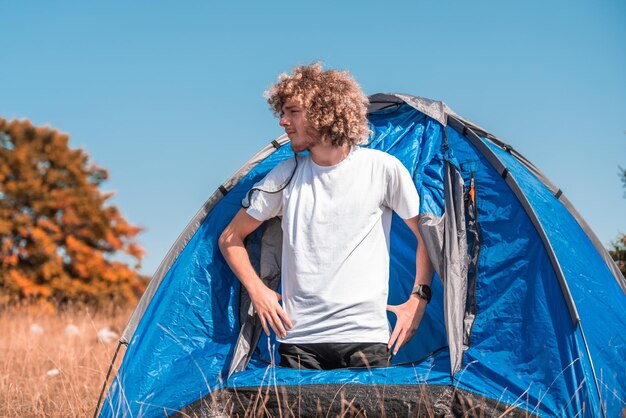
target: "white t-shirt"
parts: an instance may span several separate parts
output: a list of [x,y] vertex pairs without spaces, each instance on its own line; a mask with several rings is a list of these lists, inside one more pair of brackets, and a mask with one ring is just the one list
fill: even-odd
[[[262,221],[282,215],[283,242],[282,263],[282,293],[283,307],[294,325],[285,338],[278,341],[289,343],[329,343],[358,342],[387,343],[390,335],[386,312],[388,289],[390,229],[392,210],[405,220],[419,214],[419,198],[409,172],[395,157],[380,151],[357,147],[353,147],[346,158],[335,166],[318,166],[309,155],[298,157],[298,166],[289,184],[279,193],[254,192],[247,213],[256,219]],[[295,160],[291,159],[280,163],[256,186],[264,190],[276,190],[284,185],[293,171]]]

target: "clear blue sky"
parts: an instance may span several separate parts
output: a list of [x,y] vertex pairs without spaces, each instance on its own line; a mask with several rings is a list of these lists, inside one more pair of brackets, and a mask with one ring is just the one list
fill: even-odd
[[27,118],[36,124],[48,124],[71,135],[71,146],[84,148],[111,176],[104,189],[117,192],[113,201],[131,222],[147,228],[139,240],[148,251],[143,271],[151,274],[188,221],[216,188],[254,153],[282,132],[263,100],[263,92],[280,72],[288,71],[295,65],[322,59],[328,67],[350,70],[368,93],[401,92],[445,101],[453,110],[505,140],[531,160],[561,188],[606,245],[626,226],[626,202],[618,175],[618,165],[626,166],[626,2],[621,0],[573,1],[414,1],[372,2],[363,1],[267,2],[152,1],[62,2],[0,0],[0,115],[6,118]]

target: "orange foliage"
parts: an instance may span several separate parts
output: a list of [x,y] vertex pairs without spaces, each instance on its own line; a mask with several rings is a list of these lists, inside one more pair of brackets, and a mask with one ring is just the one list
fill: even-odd
[[[0,303],[30,299],[58,303],[73,301],[88,302],[135,302],[145,287],[146,279],[133,270],[140,265],[144,251],[134,240],[142,229],[126,222],[117,207],[106,203],[113,193],[100,192],[99,187],[108,177],[107,171],[90,162],[89,156],[81,149],[73,149],[68,146],[68,136],[46,127],[35,127],[28,121],[6,121],[0,117]],[[133,267],[119,261],[120,257],[133,260]]]

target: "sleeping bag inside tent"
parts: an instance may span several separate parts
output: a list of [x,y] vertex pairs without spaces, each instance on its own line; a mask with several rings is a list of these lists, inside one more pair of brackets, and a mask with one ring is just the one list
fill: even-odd
[[[312,371],[280,367],[275,337],[266,337],[249,308],[249,300],[219,251],[217,239],[239,209],[250,188],[282,160],[295,158],[285,134],[270,143],[218,188],[189,223],[158,268],[120,340],[124,355],[101,404],[100,417],[233,414],[264,409],[270,415],[312,416],[318,411],[362,411],[374,416],[389,413],[462,417],[466,413],[580,417],[619,416],[626,406],[626,284],[619,270],[595,235],[558,188],[517,151],[488,132],[455,114],[442,102],[400,94],[370,95],[369,119],[372,133],[366,146],[395,155],[411,173],[420,197],[420,230],[436,271],[432,298],[415,337],[393,357],[390,367]],[[408,298],[414,281],[416,239],[401,219],[394,216],[391,226],[389,304],[400,304]],[[276,287],[280,279],[280,222],[270,219],[245,241],[253,264],[267,284]],[[396,319],[389,313],[391,327]]]

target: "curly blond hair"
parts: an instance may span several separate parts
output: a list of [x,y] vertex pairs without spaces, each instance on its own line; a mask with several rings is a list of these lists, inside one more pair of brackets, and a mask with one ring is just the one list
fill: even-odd
[[308,121],[314,129],[321,133],[322,137],[330,139],[333,146],[352,145],[360,144],[366,140],[370,132],[367,116],[368,100],[357,83],[347,71],[331,70],[324,70],[321,63],[317,62],[310,65],[294,67],[292,75],[284,73],[279,75],[277,83],[273,85],[265,92],[265,96],[275,116],[280,117],[284,103],[292,98],[305,109]]

